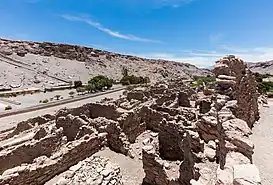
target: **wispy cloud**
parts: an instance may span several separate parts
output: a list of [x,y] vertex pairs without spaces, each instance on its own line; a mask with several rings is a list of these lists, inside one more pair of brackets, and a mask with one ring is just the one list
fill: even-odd
[[191,3],[192,2],[196,0],[155,0],[156,3],[159,3],[160,6],[170,6],[174,8],[177,8],[185,4]]
[[229,46],[220,46],[214,50],[210,51],[202,50],[196,50],[198,49],[190,50],[181,50],[181,52],[175,53],[166,53],[162,52],[148,53],[137,53],[139,54],[134,53],[133,55],[136,55],[142,57],[156,59],[163,59],[173,61],[188,63],[190,63],[197,66],[198,67],[207,68],[213,66],[217,60],[231,54],[242,59],[246,62],[255,62],[268,61],[273,60],[273,47],[264,47],[248,48]]
[[42,0],[25,0],[25,2],[30,3],[37,3],[41,1]]
[[210,44],[217,44],[222,40],[224,39],[224,34],[222,33],[212,33],[214,34],[210,34],[209,39]]
[[73,21],[82,22],[87,24],[113,37],[119,38],[121,39],[133,41],[146,42],[157,43],[161,43],[161,41],[160,41],[149,39],[138,37],[134,35],[130,34],[122,34],[116,31],[114,31],[110,29],[105,27],[100,23],[93,20],[89,18],[82,17],[69,15],[61,15],[61,17],[69,21]]
[[215,61],[227,55],[231,54],[242,59],[247,62],[259,62],[273,60],[273,47],[261,47],[249,48],[230,46],[219,46],[216,51],[212,51],[192,50],[182,50],[183,55],[189,57],[187,58],[196,59],[197,56],[201,61],[202,59],[201,65],[202,63],[207,64],[205,63],[209,62],[211,66]]
[[141,57],[153,59],[159,59],[173,61],[185,63],[189,63],[194,65],[198,67],[205,68],[210,67],[214,62],[211,58],[194,56],[184,56],[180,54],[170,53],[159,52],[157,53],[130,53],[131,55],[135,55]]

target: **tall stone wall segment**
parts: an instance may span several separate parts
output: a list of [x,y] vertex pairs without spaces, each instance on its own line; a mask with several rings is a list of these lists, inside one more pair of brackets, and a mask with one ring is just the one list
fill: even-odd
[[[94,158],[94,154],[106,147],[124,157],[142,163],[144,176],[143,181],[134,184],[160,185],[260,185],[259,172],[252,161],[253,150],[254,146],[249,137],[253,125],[259,117],[258,104],[258,96],[255,79],[252,74],[244,65],[243,61],[232,56],[228,56],[216,62],[214,71],[217,81],[202,90],[192,88],[189,83],[181,80],[163,81],[148,85],[139,86],[127,91],[119,99],[87,104],[73,109],[61,109],[54,115],[47,115],[35,118],[19,123],[15,129],[6,133],[0,133],[0,185],[5,184],[15,185],[24,184],[43,184],[59,174],[60,178],[56,184],[74,183],[85,184],[124,184],[122,178],[124,171],[119,166],[112,165],[102,158]],[[251,181],[247,181],[249,176],[248,169],[254,177]],[[88,182],[86,177],[91,178]]]

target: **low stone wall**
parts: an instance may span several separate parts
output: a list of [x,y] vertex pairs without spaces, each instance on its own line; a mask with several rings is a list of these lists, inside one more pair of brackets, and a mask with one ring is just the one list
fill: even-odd
[[67,145],[63,147],[57,152],[55,153],[49,158],[45,156],[36,159],[36,163],[25,165],[19,166],[8,170],[4,172],[0,178],[0,184],[19,185],[25,184],[34,185],[41,185],[52,178],[56,175],[66,170],[71,166],[99,151],[99,150],[104,144],[105,139],[105,135],[94,136],[88,136],[87,136],[79,140],[67,143]]
[[7,169],[15,167],[24,163],[30,163],[36,158],[40,156],[49,156],[58,149],[61,145],[62,137],[63,137],[62,132],[62,130],[58,130],[52,134],[48,134],[40,140],[31,140],[27,142],[25,142],[14,147],[5,149],[1,151],[0,152],[0,174],[2,174]]

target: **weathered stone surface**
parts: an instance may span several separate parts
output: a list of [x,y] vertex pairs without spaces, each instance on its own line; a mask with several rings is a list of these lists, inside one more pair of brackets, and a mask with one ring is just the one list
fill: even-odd
[[218,168],[217,171],[217,178],[216,185],[233,185],[233,178],[234,180],[233,174],[233,170],[231,168],[225,167],[225,169],[221,170],[223,169]]
[[49,156],[60,147],[62,138],[62,130],[57,130],[54,134],[49,134],[45,137],[39,140],[28,141],[24,143],[19,143],[19,145],[0,151],[0,174],[7,169],[15,167],[24,163],[30,163],[36,158],[42,155]]
[[145,179],[144,177],[143,182],[144,184],[148,184],[155,185],[164,184],[168,185],[169,181],[166,171],[164,169],[164,163],[156,153],[156,151],[155,147],[151,145],[148,145],[142,148],[143,163],[143,166],[145,174]]
[[99,132],[106,132],[107,134],[107,142],[110,148],[117,152],[127,155],[128,153],[130,144],[126,135],[122,130],[118,122],[104,118],[97,118],[93,120],[92,120],[90,124],[96,128]]
[[191,185],[204,185],[202,183],[197,181],[193,179],[190,181]]
[[179,92],[178,97],[178,102],[179,106],[188,107],[192,106],[190,105],[190,101],[189,98],[191,94],[187,93],[189,92],[185,92],[181,91],[183,92]]
[[252,157],[254,146],[249,137],[248,137],[251,133],[251,131],[247,125],[248,124],[244,121],[240,119],[232,119],[223,123],[223,127],[225,136],[227,140],[237,147],[237,149],[236,150],[242,153],[251,159],[252,159]]
[[10,138],[14,136],[15,135],[17,135],[22,132],[28,130],[32,128],[36,125],[41,125],[46,123],[50,121],[55,119],[55,116],[47,114],[46,115],[40,116],[26,120],[26,121],[19,122],[16,127],[15,130],[8,135],[7,138]]
[[184,133],[183,138],[183,139],[180,144],[181,150],[183,150],[184,154],[184,159],[181,165],[180,166],[180,170],[179,168],[180,175],[178,180],[181,184],[190,185],[190,181],[196,177],[194,166],[194,163],[193,154],[191,150],[191,143],[190,138],[188,133]]
[[82,119],[74,116],[70,114],[65,117],[59,117],[56,122],[56,126],[57,128],[61,128],[62,126],[64,133],[64,134],[67,138],[69,142],[70,141],[74,140],[77,135],[77,134],[79,131],[80,127],[84,126],[82,125],[86,125],[89,124]]
[[216,76],[223,75],[232,76],[236,78],[234,81],[236,82],[235,86],[231,88],[235,92],[231,94],[235,96],[231,98],[233,98],[237,100],[238,108],[235,115],[237,117],[246,121],[249,127],[253,127],[253,125],[258,118],[259,118],[258,105],[258,93],[257,91],[255,78],[253,74],[247,69],[242,60],[235,58],[232,57],[234,56],[228,56],[221,60],[217,61],[216,65],[213,71],[214,72]]
[[210,111],[212,102],[210,102],[212,101],[208,99],[204,99],[200,101],[200,105],[198,106],[200,106],[199,111],[201,114],[204,114]]
[[43,184],[52,178],[56,175],[66,170],[71,166],[76,164],[80,161],[90,156],[99,150],[104,144],[105,137],[96,136],[92,135],[94,136],[89,136],[76,141],[70,142],[65,146],[64,146],[57,152],[52,154],[49,158],[45,157],[40,163],[41,164],[34,163],[27,165],[22,165],[22,167],[17,167],[13,169],[7,170],[9,171],[3,173],[0,177],[0,184],[21,185],[21,184],[38,185]]
[[109,162],[107,158],[104,158],[95,156],[95,157],[86,158],[86,159],[80,162],[76,165],[69,168],[69,170],[62,174],[61,175],[57,183],[53,184],[56,185],[69,184],[90,185],[90,184],[94,185],[105,184],[117,185],[121,185],[123,184],[121,180],[120,167],[116,165]]
[[234,173],[234,182],[233,180],[234,185],[260,185],[261,183],[261,179],[259,173],[259,171],[255,165],[251,164],[246,164],[242,165],[236,165],[233,167]]
[[205,155],[209,161],[215,161],[216,153],[215,149],[209,148],[210,147],[205,147],[204,152]]

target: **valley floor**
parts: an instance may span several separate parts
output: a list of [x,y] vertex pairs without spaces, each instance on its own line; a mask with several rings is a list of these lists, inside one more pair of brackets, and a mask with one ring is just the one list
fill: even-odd
[[261,108],[261,118],[258,124],[254,127],[253,131],[252,140],[253,141],[255,146],[253,158],[254,160],[254,164],[256,164],[260,171],[260,175],[262,179],[262,184],[265,185],[272,185],[273,183],[273,99],[269,99],[268,102],[268,106],[270,107],[265,107]]

